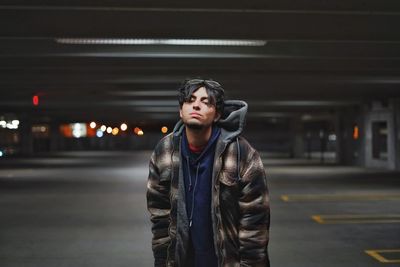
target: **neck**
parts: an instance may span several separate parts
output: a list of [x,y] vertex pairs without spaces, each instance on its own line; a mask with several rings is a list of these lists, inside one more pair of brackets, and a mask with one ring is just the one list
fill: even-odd
[[185,127],[186,131],[186,134],[188,142],[191,146],[197,147],[201,147],[206,145],[211,136],[212,132],[212,126],[209,127],[204,129],[194,130],[196,129],[191,129],[187,127]]

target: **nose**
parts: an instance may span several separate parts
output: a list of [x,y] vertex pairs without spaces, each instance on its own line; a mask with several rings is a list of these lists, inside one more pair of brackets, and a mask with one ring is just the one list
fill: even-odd
[[201,104],[200,100],[195,100],[193,103],[193,109],[198,110],[200,110],[200,102]]

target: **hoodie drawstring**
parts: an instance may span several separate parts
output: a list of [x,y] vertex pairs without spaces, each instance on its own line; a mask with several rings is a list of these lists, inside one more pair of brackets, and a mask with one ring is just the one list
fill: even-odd
[[190,168],[189,161],[189,157],[187,156],[186,158],[188,171],[189,175],[189,192],[192,191],[192,203],[189,220],[189,227],[193,226],[192,225],[192,223],[194,208],[195,191],[196,187],[198,178],[198,174],[200,165],[200,163],[197,164],[195,180],[194,187],[192,187],[192,181]]
[[186,159],[188,172],[189,174],[189,191],[193,190],[192,189],[192,181],[190,171],[189,158],[187,155]]

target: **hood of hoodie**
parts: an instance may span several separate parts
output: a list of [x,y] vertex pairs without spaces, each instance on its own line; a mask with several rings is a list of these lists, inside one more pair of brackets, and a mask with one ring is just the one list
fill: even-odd
[[[224,142],[229,142],[239,136],[243,131],[245,126],[246,120],[246,116],[248,107],[247,103],[241,100],[226,100],[224,103],[224,112],[220,119],[217,123],[217,126],[221,128],[221,135],[220,135]],[[179,120],[176,124],[173,131],[174,136],[180,136],[184,128],[184,124],[182,120]]]

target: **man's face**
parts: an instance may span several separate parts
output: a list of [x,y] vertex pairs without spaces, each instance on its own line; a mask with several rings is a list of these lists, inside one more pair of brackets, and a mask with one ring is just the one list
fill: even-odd
[[180,116],[184,123],[188,128],[197,129],[202,129],[207,128],[211,126],[213,122],[218,120],[220,116],[216,111],[215,106],[210,104],[208,99],[208,95],[205,87],[200,87],[190,97],[188,102],[184,102],[180,110]]

